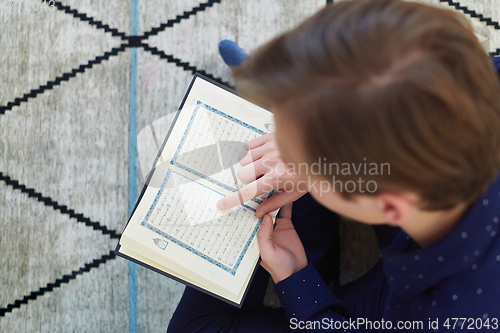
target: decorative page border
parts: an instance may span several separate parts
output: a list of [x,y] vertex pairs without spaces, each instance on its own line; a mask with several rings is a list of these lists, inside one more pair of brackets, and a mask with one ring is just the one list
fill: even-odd
[[[192,180],[172,170],[168,169],[164,181],[144,219],[141,223],[141,225],[155,232],[180,246],[220,268],[234,275],[235,275],[238,268],[249,247],[251,242],[254,238],[263,218],[259,219],[241,254],[233,268],[222,263],[202,253],[181,241],[149,224],[148,225],[148,220],[158,201],[168,181],[171,172],[190,180]],[[223,194],[198,182],[198,184],[221,195]],[[247,205],[243,204],[241,206],[254,212],[256,210]]]
[[[180,143],[170,163],[201,178],[208,180],[208,181],[226,189],[233,192],[237,192],[237,188],[229,186],[209,177],[198,172],[190,168],[178,163],[176,160],[191,128],[192,123],[193,123],[199,108],[202,107],[239,125],[249,129],[261,135],[267,134],[267,133],[255,127],[244,122],[214,108],[198,100],[196,104],[197,104],[190,120],[183,135]],[[255,197],[251,200],[259,204],[263,201]]]

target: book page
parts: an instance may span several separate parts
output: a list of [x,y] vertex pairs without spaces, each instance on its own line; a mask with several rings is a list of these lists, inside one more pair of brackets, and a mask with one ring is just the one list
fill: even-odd
[[[234,275],[240,263],[256,233],[261,220],[254,217],[255,209],[245,205],[241,205],[224,213],[216,209],[216,204],[224,195],[175,172],[168,170],[163,183],[141,224],[164,238],[173,242],[212,264]],[[166,246],[166,242],[156,239],[156,245],[160,248]]]
[[[241,167],[238,162],[240,157],[246,152],[244,148],[245,143],[267,133],[226,114],[198,100],[181,141],[170,164],[189,172],[194,177],[202,178],[229,191],[236,192],[244,185],[237,177],[237,172]],[[253,200],[258,203],[262,203],[262,197]]]
[[245,152],[244,147],[246,142],[264,134],[264,132],[250,125],[244,123],[198,100],[194,111],[171,163],[193,174],[204,178],[229,190],[235,191],[244,184],[234,177],[234,168],[239,168],[238,157]]
[[[239,159],[246,152],[244,148],[247,141],[274,131],[273,117],[271,113],[246,101],[239,97],[201,79],[195,82],[187,98],[174,128],[165,146],[158,162],[194,180],[204,183],[226,195],[235,192],[244,185],[237,177],[237,173],[240,168]],[[256,208],[268,194],[265,194],[253,200],[249,205]],[[160,187],[158,183],[152,186]]]

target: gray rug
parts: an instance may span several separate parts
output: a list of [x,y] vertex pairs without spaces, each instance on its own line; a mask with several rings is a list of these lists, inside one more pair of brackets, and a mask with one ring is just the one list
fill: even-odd
[[[232,83],[228,69],[217,54],[217,43],[224,38],[234,39],[249,51],[275,35],[293,26],[325,5],[325,0],[224,0],[203,2],[188,0],[135,0],[123,2],[88,0],[51,1],[44,7],[34,0],[24,2],[3,0],[0,15],[0,74],[2,85],[0,92],[0,310],[0,332],[164,332],[183,291],[183,285],[141,267],[133,267],[125,260],[114,256],[113,251],[144,178],[142,161],[138,162],[137,134],[152,122],[176,111],[194,71],[199,71],[225,83]],[[454,8],[471,19],[487,51],[500,54],[500,10],[496,0],[469,0],[451,1],[425,0],[436,5]],[[343,282],[354,279],[372,264],[371,259],[358,259],[360,253],[372,259],[375,252],[351,243],[357,239],[373,239],[369,229],[346,227],[343,260]],[[156,136],[163,138],[166,128],[160,128]]]

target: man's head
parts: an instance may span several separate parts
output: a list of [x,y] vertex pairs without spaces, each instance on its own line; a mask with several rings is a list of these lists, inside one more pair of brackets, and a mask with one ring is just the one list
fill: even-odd
[[[275,111],[277,142],[285,162],[332,165],[319,177],[330,182],[340,198],[389,195],[403,192],[409,201],[418,200],[417,207],[426,210],[445,210],[475,200],[500,171],[500,85],[494,69],[467,21],[457,13],[416,3],[397,0],[358,0],[341,2],[325,8],[296,28],[274,39],[253,53],[234,73],[238,89],[249,98]],[[351,188],[361,180],[366,184],[371,181],[376,183],[376,191],[369,193],[358,187]]]

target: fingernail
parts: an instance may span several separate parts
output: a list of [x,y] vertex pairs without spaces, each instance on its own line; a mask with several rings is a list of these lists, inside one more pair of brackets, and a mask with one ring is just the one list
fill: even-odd
[[248,151],[249,149],[249,148],[248,144],[245,144],[244,147],[245,151]]
[[264,215],[261,211],[257,211],[256,213],[256,217],[260,219]]
[[221,201],[223,200],[221,200],[217,202],[217,208],[220,210],[225,210],[225,204]]

